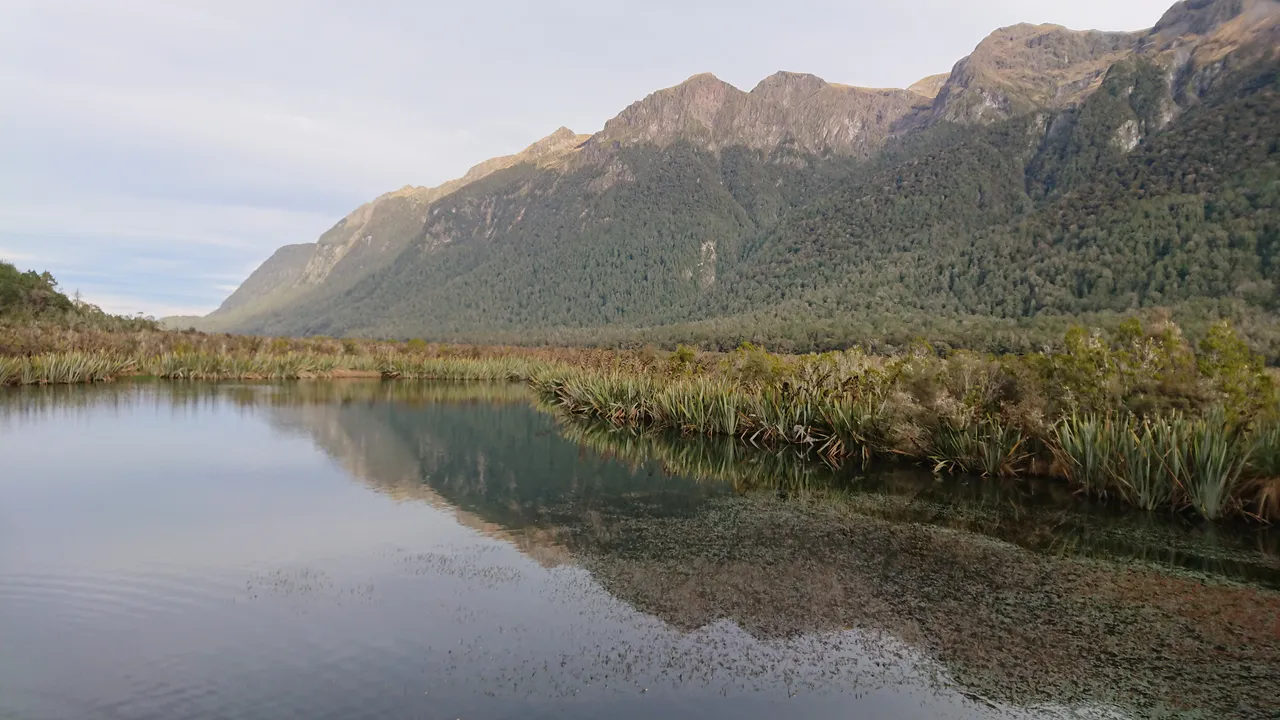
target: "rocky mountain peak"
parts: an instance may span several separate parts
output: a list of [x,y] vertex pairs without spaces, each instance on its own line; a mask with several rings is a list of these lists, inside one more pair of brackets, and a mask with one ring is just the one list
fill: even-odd
[[700,142],[712,141],[718,121],[727,102],[742,103],[747,94],[709,73],[700,73],[677,85],[657,91],[632,104],[606,123],[602,131],[592,138],[590,145],[595,155],[614,145],[646,143],[665,145],[680,139],[696,139]]
[[1147,49],[1158,51],[1193,46],[1200,60],[1212,62],[1229,53],[1248,45],[1258,45],[1249,56],[1256,59],[1257,53],[1276,52],[1280,43],[1280,0],[1187,0],[1172,7],[1150,33]]
[[750,94],[778,103],[784,107],[794,107],[823,89],[829,86],[827,82],[813,74],[780,71],[760,81]]
[[544,157],[561,152],[581,144],[583,137],[563,125],[550,135],[535,142],[513,157],[522,161],[535,161]]
[[892,89],[869,89],[829,83],[815,75],[782,71],[765,78],[748,94],[708,73],[693,76],[681,84],[654,93],[624,110],[591,139],[584,157],[598,161],[608,156],[615,147],[643,144],[666,145],[681,139],[712,151],[735,145],[769,152],[785,144],[805,152],[867,155],[880,147],[904,117],[917,115],[928,108],[927,98],[911,91]]
[[967,60],[969,64],[985,69],[1011,73],[1013,78],[1030,83],[1037,75],[1073,76],[1087,68],[1134,49],[1143,33],[1089,31],[1076,31],[1057,25],[1018,24],[995,31],[981,42]]
[[1173,100],[1180,106],[1195,104],[1222,78],[1230,76],[1232,71],[1269,57],[1280,58],[1280,0],[1186,0],[1173,5],[1146,37],[1140,52],[1168,69]]
[[449,193],[494,173],[518,165],[527,163],[542,165],[552,162],[581,145],[590,136],[577,134],[566,127],[561,127],[551,134],[533,143],[516,154],[496,157],[473,166],[461,179],[441,186]]
[[1254,0],[1182,0],[1171,7],[1160,20],[1153,29],[1153,33],[1166,37],[1186,35],[1205,35],[1242,14],[1248,8],[1277,4],[1271,0],[1258,1]]
[[1056,25],[1021,24],[998,29],[980,43],[972,54],[957,63],[934,103],[933,120],[967,123],[993,121],[1038,108],[1061,108],[1077,102],[1097,88],[1108,69],[1117,61],[1134,52],[1145,33],[1077,31]]

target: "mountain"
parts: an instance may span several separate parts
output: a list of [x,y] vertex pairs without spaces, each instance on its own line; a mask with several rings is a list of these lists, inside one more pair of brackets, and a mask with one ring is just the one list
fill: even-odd
[[695,75],[679,85],[652,94],[624,110],[587,142],[588,158],[602,159],[619,148],[650,145],[664,147],[683,140],[709,152],[733,146],[768,152],[785,147],[797,152],[812,154],[830,153],[865,157],[878,149],[900,121],[928,108],[931,98],[909,90],[877,90],[831,84],[811,74],[779,72],[761,81],[749,94],[708,74]]
[[492,158],[474,166],[462,177],[431,188],[407,186],[381,196],[357,209],[320,237],[316,243],[289,245],[280,248],[265,262],[213,313],[200,324],[212,327],[234,327],[264,313],[285,312],[318,294],[340,292],[393,261],[420,229],[431,203],[499,171],[519,165],[547,168],[560,162],[588,138],[563,127],[514,155]]
[[1277,141],[1280,135],[1280,3],[1275,0],[1190,0],[1176,4],[1147,32],[1112,33],[1025,24],[997,30],[950,71],[899,90],[838,85],[806,73],[777,72],[747,92],[704,73],[631,104],[590,137],[563,129],[516,155],[488,161],[440,188],[404,188],[359,209],[312,245],[283,247],[202,325],[244,332],[428,337],[442,340],[621,343],[690,341],[723,348],[747,339],[790,350],[826,349],[862,341],[900,343],[921,335],[954,345],[1007,350],[1035,349],[1076,317],[1095,321],[1163,308],[1192,330],[1219,316],[1233,317],[1270,357],[1280,357],[1280,213]]
[[1144,33],[1077,32],[1055,25],[1022,24],[998,30],[980,43],[971,55],[958,62],[938,94],[932,112],[932,122],[981,123],[1027,113],[1043,108],[1061,108],[1074,104],[1095,90],[1109,67],[1135,50]]

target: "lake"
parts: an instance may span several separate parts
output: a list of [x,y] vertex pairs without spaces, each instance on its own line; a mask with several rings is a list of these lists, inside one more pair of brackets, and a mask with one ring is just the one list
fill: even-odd
[[1280,709],[1280,540],[1274,531],[1242,526],[1209,526],[1080,503],[1060,483],[941,479],[911,467],[832,467],[796,451],[754,448],[736,442],[649,435],[572,422],[540,408],[521,386],[339,381],[284,384],[135,383],[0,391],[0,720],[244,718],[777,718],[1276,717]]

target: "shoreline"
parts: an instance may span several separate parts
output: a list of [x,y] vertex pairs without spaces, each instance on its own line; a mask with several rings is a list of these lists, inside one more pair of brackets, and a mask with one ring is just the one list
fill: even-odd
[[1145,329],[1135,323],[1111,338],[1078,327],[1065,337],[1065,350],[1025,356],[992,356],[966,352],[939,353],[923,343],[896,357],[872,355],[858,349],[821,355],[783,356],[746,344],[733,353],[704,353],[691,348],[628,350],[453,346],[410,342],[267,338],[170,333],[121,334],[62,338],[76,347],[104,347],[0,358],[0,386],[87,383],[142,377],[195,381],[372,380],[519,381],[531,387],[541,401],[566,413],[620,427],[735,438],[761,447],[801,447],[830,464],[891,459],[930,469],[937,475],[1056,478],[1078,494],[1123,502],[1145,510],[1198,516],[1211,520],[1234,516],[1261,523],[1280,521],[1280,390],[1274,376],[1225,323],[1195,348],[1171,324]]

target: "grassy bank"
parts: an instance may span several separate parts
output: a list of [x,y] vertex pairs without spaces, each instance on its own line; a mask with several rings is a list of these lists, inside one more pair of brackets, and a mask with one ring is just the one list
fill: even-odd
[[1145,509],[1195,513],[1210,519],[1241,514],[1264,520],[1280,519],[1280,407],[1274,377],[1225,324],[1217,327],[1196,347],[1191,347],[1172,324],[1145,329],[1134,323],[1109,336],[1074,329],[1058,352],[1000,358],[959,352],[942,357],[924,345],[897,357],[874,357],[855,350],[818,356],[783,357],[748,346],[726,356],[707,357],[685,350],[669,355],[664,369],[552,369],[533,376],[533,384],[547,402],[572,414],[627,426],[736,437],[758,445],[805,445],[832,462],[898,457],[943,473],[1061,477],[1080,493],[1125,502]]
[[[7,338],[7,357],[0,357],[0,385],[92,382],[130,375],[175,379],[289,379],[364,376],[392,379],[527,380],[546,402],[567,413],[617,425],[741,439],[762,446],[801,445],[833,463],[898,458],[939,472],[1015,477],[1057,475],[1082,494],[1119,500],[1145,509],[1194,513],[1212,519],[1239,514],[1267,520],[1280,519],[1280,403],[1274,376],[1226,324],[1217,326],[1194,348],[1171,323],[1146,328],[1132,321],[1109,335],[1075,328],[1056,352],[998,357],[963,352],[941,353],[923,344],[894,356],[876,356],[858,350],[807,356],[778,355],[747,345],[732,353],[704,353],[681,347],[674,352],[457,346],[330,339],[273,339],[145,330],[133,333],[55,331]],[[37,349],[35,354],[15,354],[14,344]]]

